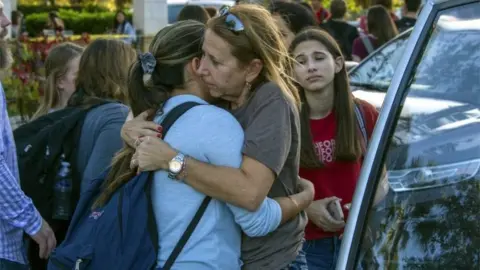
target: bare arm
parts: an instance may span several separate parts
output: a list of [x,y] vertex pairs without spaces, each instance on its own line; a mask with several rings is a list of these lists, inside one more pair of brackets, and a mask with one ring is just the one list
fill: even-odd
[[[267,195],[275,179],[275,174],[271,170],[261,163],[247,156],[243,156],[242,166],[238,169],[225,167],[215,166],[189,158],[187,161],[185,182],[200,192],[222,201],[224,201],[251,211],[256,211]],[[176,154],[172,154],[172,159],[175,155]]]
[[281,224],[283,224],[295,217],[302,211],[308,208],[308,207],[312,202],[314,198],[314,188],[313,184],[309,181],[301,178],[299,178],[299,182],[302,188],[301,192],[288,197],[284,197],[274,198],[279,203],[282,210],[282,217]]

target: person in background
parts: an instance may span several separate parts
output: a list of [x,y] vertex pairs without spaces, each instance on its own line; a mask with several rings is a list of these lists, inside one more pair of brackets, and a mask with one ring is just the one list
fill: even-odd
[[371,7],[368,11],[367,15],[368,29],[369,34],[368,35],[361,33],[359,37],[354,40],[352,51],[352,56],[353,60],[359,62],[362,60],[375,50],[384,44],[398,35],[398,31],[387,9],[381,5],[377,5]]
[[305,7],[312,15],[315,19],[316,21],[316,16],[314,11],[310,3],[306,2],[299,2],[299,4]]
[[297,3],[290,2],[276,1],[271,4],[269,10],[273,17],[275,19],[283,37],[282,41],[283,40],[286,48],[289,47],[291,42],[295,36],[297,34],[305,28],[317,26],[314,16],[303,6]]
[[101,174],[110,164],[113,156],[123,145],[119,134],[128,114],[129,108],[123,103],[126,103],[128,73],[131,65],[136,59],[137,55],[134,49],[126,44],[116,40],[97,39],[88,45],[81,57],[75,86],[76,90],[68,102],[68,106],[81,106],[94,105],[101,101],[110,101],[110,103],[101,105],[89,111],[84,121],[79,142],[79,149],[77,159],[77,168],[82,175],[81,191],[85,190],[90,181]]
[[347,6],[345,1],[341,0],[333,0],[330,7],[331,17],[329,21],[319,26],[327,31],[330,35],[334,37],[338,43],[342,51],[344,58],[348,61],[352,60],[352,46],[354,41],[359,35],[357,28],[351,25],[345,21],[345,16],[347,12]]
[[186,4],[181,10],[178,15],[177,20],[177,21],[192,20],[198,21],[204,24],[210,19],[210,17],[207,11],[202,6],[196,5],[192,5]]
[[422,2],[422,0],[404,0],[404,4],[402,8],[402,12],[403,14],[401,19],[395,21],[395,23],[400,33],[405,31],[414,26],[416,22],[419,9]]
[[218,15],[218,10],[214,7],[212,7],[208,6],[210,7],[205,7],[205,9],[209,15],[210,17],[211,18],[212,18]]
[[55,31],[57,33],[61,33],[65,30],[65,26],[63,20],[58,16],[57,12],[53,11],[52,10],[49,14],[47,24],[47,29]]
[[116,34],[123,35],[127,35],[128,37],[122,39],[126,44],[130,44],[131,45],[136,42],[136,34],[135,29],[131,23],[127,20],[125,12],[121,11],[118,11],[115,16],[114,21],[114,33]]
[[12,25],[11,29],[12,33],[12,38],[16,39],[20,37],[22,34],[22,33],[26,32],[26,26],[24,22],[24,17],[23,13],[17,10],[13,11],[12,12]]
[[[320,270],[334,270],[340,247],[339,237],[342,233],[348,213],[345,208],[352,200],[368,141],[378,117],[378,113],[373,105],[355,98],[349,88],[349,81],[341,51],[334,39],[327,32],[317,29],[309,29],[302,32],[295,37],[289,51],[296,61],[293,69],[295,77],[300,86],[299,91],[302,100],[301,121],[301,145],[300,176],[311,181],[315,188],[315,200],[307,209],[309,223],[305,230],[306,241],[304,248],[309,269]],[[339,211],[344,217],[336,216],[328,211],[328,204],[338,200],[341,205]],[[384,198],[388,191],[388,183],[382,182],[375,203]],[[360,108],[365,129],[361,130],[355,107]]]
[[331,14],[330,13],[327,9],[323,7],[322,2],[322,0],[311,0],[311,4],[313,9],[314,10],[318,25],[319,24],[321,24],[325,22],[329,19],[330,19]]
[[[31,199],[24,194],[20,187],[15,143],[13,137],[7,110],[7,106],[4,88],[0,85],[0,132],[0,245],[0,269],[5,270],[29,270],[24,247],[23,238],[24,233],[30,236],[40,247],[39,257],[47,258],[56,245],[55,235],[50,227],[43,219],[32,203]],[[12,60],[9,50],[8,43],[2,39],[0,42],[0,69],[4,69],[8,68]],[[10,20],[6,17],[3,11],[3,2],[0,0],[0,28],[6,28],[11,24]]]
[[[394,21],[398,20],[398,18],[393,11],[393,1],[391,0],[373,0],[371,6],[380,5],[386,8],[392,20]],[[365,34],[369,31],[367,27],[367,16],[361,16],[360,19],[360,28]]]
[[53,47],[49,52],[45,62],[45,82],[44,93],[39,108],[31,119],[35,119],[48,113],[66,107],[68,101],[75,90],[75,81],[78,70],[79,62],[80,57],[83,51],[83,48],[73,43],[65,42]]
[[[76,165],[60,168],[65,169],[74,168],[73,172],[81,181],[81,191],[85,190],[91,180],[99,176],[110,164],[113,156],[123,145],[120,136],[120,130],[126,119],[128,112],[128,107],[122,103],[126,101],[126,93],[128,73],[129,68],[136,58],[136,52],[131,46],[119,40],[109,39],[96,39],[87,46],[81,56],[79,62],[78,73],[75,80],[75,91],[68,101],[67,107],[75,107],[88,108],[92,106],[99,105],[89,110],[84,119],[81,128],[76,155],[72,160]],[[47,261],[40,258],[35,254],[36,244],[29,247],[29,259],[33,269],[38,270],[47,269]],[[68,221],[52,223],[59,245],[64,241],[68,228]]]

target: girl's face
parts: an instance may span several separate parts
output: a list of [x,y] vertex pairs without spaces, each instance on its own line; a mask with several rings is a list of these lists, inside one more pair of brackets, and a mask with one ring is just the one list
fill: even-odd
[[125,21],[125,17],[123,13],[119,13],[116,15],[116,19],[118,23],[123,23]]
[[80,56],[77,56],[68,62],[67,67],[67,71],[66,73],[58,82],[57,88],[62,92],[61,94],[62,98],[69,99],[71,95],[75,92],[75,80],[78,72],[79,66]]
[[323,44],[314,40],[308,40],[298,44],[293,51],[292,56],[296,61],[294,68],[295,78],[306,91],[316,91],[325,89],[328,86],[332,84],[336,74],[342,69],[343,62],[341,57],[334,58],[333,56]]

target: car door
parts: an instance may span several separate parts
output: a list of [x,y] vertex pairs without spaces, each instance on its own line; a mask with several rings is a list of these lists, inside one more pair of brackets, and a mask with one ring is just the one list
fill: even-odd
[[[429,1],[423,9],[393,78],[371,141],[357,186],[342,242],[337,269],[480,269],[480,1],[476,0]],[[385,186],[386,194],[380,202],[373,206],[373,199],[381,189],[379,185]],[[382,171],[386,166],[387,172],[386,177],[382,177]]]

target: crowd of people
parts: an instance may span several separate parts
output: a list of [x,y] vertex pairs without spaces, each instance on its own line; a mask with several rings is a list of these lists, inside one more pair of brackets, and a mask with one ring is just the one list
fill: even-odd
[[[60,134],[42,132],[60,122],[61,130],[73,126],[70,140],[76,147],[67,155],[62,148],[55,167],[42,169],[46,175],[55,177],[67,171],[79,188],[70,193],[69,201],[76,203],[92,195],[93,186],[102,187],[86,208],[71,209],[70,219],[57,222],[29,197],[24,185],[40,179],[27,179],[18,168],[32,144],[24,148],[13,134],[9,123],[4,92],[0,90],[0,269],[92,269],[87,264],[102,259],[105,266],[116,262],[103,258],[74,254],[77,261],[65,260],[72,245],[94,240],[68,238],[89,224],[78,222],[82,217],[102,221],[109,204],[128,195],[122,188],[147,172],[152,172],[148,193],[156,231],[154,267],[158,269],[230,269],[279,270],[334,269],[348,212],[369,140],[379,114],[374,106],[351,95],[345,61],[352,59],[362,59],[370,53],[370,46],[376,48],[395,36],[402,27],[413,23],[420,4],[418,0],[406,0],[402,19],[394,21],[390,1],[381,1],[369,8],[362,29],[352,28],[344,19],[346,12],[345,1],[333,0],[329,12],[317,1],[312,1],[312,6],[282,1],[274,2],[267,8],[253,4],[240,4],[214,12],[188,5],[180,14],[178,22],[162,28],[155,36],[147,53],[139,54],[125,42],[103,39],[95,40],[84,49],[68,42],[51,49],[46,62],[46,91],[39,108],[32,121],[19,129],[23,131],[48,120],[50,125],[31,135],[48,134],[56,139]],[[183,104],[196,104],[177,119],[167,133],[164,128],[170,114]],[[207,203],[197,224],[178,252],[177,247],[203,203]],[[372,204],[378,204],[389,191],[386,172]],[[129,27],[119,12],[117,28],[123,31]],[[0,11],[0,26],[5,29],[11,23]],[[120,219],[125,208],[116,207],[115,216]],[[83,117],[72,122],[72,111]],[[47,145],[46,157],[55,150]],[[49,194],[58,186],[45,187]],[[54,203],[41,201],[51,209]],[[106,241],[116,242],[105,235]]]

